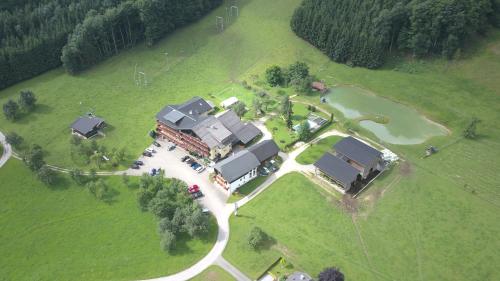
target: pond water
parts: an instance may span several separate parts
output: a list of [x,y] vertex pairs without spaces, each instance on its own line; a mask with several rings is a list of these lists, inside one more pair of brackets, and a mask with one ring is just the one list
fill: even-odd
[[447,134],[447,130],[443,127],[430,121],[413,109],[406,106],[375,95],[367,91],[357,87],[351,86],[341,86],[330,89],[330,92],[326,97],[327,102],[333,107],[342,112],[346,118],[355,119],[365,116],[369,116],[378,115],[387,117],[390,121],[386,124],[380,124],[370,120],[364,120],[359,122],[360,126],[372,132],[380,139],[388,143],[408,145],[421,143],[434,136],[441,136]]

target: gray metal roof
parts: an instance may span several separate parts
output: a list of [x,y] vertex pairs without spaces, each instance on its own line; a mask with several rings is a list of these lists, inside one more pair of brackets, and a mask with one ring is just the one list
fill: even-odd
[[248,143],[256,137],[261,134],[261,131],[255,126],[251,123],[244,124],[241,120],[239,116],[232,110],[228,110],[217,117],[237,138],[240,141],[244,144]]
[[289,276],[288,277],[286,280],[287,281],[310,281],[314,280],[307,274],[302,272],[295,272]]
[[191,130],[195,126],[207,118],[205,114],[214,108],[211,105],[201,97],[194,97],[186,102],[182,104],[178,105],[168,105],[163,108],[156,116],[157,120],[172,128],[176,129],[185,130]]
[[243,150],[217,163],[214,167],[223,177],[227,182],[231,183],[243,176],[253,169],[259,167],[260,163],[255,155],[247,150]]
[[357,178],[359,171],[353,167],[345,161],[335,156],[328,152],[326,152],[319,160],[314,163],[314,166],[321,170],[324,173],[333,178],[337,180],[346,186],[350,186]]
[[72,123],[71,128],[85,135],[86,134],[92,131],[98,126],[104,122],[104,119],[103,119],[96,117],[80,117]]
[[362,165],[367,166],[371,164],[375,161],[381,158],[382,154],[381,152],[370,146],[350,136],[349,136],[336,143],[334,146],[335,151],[353,160]]
[[261,142],[250,147],[248,150],[254,154],[260,162],[262,162],[272,157],[277,155],[279,153],[279,149],[278,145],[273,141],[275,140],[265,140]]
[[212,116],[208,116],[206,119],[194,126],[192,130],[211,148],[217,146],[226,145],[231,143],[233,135],[218,119]]

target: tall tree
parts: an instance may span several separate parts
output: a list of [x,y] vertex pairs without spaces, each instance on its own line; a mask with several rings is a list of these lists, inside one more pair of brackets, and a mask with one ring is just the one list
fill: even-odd
[[12,121],[17,119],[19,115],[19,105],[14,101],[9,99],[3,106],[3,112],[6,119]]
[[34,93],[32,91],[28,90],[25,90],[20,92],[19,103],[20,107],[24,110],[28,111],[32,111],[35,107],[36,102],[37,100]]
[[339,269],[334,267],[330,267],[323,270],[323,271],[319,273],[318,277],[318,281],[344,281],[344,277],[343,273],[341,273]]

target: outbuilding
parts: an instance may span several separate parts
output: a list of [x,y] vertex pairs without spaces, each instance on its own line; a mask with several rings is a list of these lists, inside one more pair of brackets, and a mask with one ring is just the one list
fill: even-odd
[[347,191],[353,187],[357,180],[361,179],[360,173],[358,170],[345,161],[332,154],[327,151],[320,159],[314,163],[316,170],[316,175],[319,172],[323,173],[326,177],[334,182],[338,185],[345,191]]
[[72,123],[71,127],[72,133],[72,134],[80,136],[84,138],[90,138],[96,135],[99,131],[101,129],[105,126],[105,122],[104,119],[98,117],[92,116],[87,116],[85,117],[80,117]]

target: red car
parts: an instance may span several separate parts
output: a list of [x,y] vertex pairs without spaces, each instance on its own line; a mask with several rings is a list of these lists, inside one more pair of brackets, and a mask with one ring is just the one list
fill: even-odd
[[188,192],[191,194],[195,193],[200,191],[199,186],[195,184],[188,188]]

